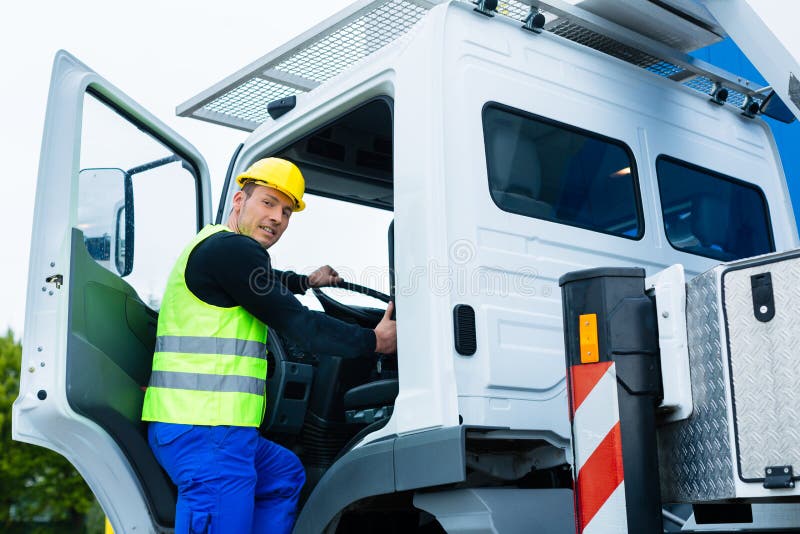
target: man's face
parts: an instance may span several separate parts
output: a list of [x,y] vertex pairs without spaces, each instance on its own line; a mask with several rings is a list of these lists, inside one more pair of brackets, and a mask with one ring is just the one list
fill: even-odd
[[287,227],[292,211],[293,203],[287,195],[273,188],[256,184],[253,188],[252,193],[248,198],[243,190],[236,193],[233,200],[234,210],[239,233],[250,237],[256,240],[266,249],[275,244],[280,238]]

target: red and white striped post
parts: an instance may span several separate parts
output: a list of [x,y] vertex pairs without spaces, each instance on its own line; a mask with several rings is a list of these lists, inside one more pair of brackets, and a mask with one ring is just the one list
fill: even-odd
[[569,273],[561,278],[570,414],[572,425],[576,530],[577,534],[663,533],[655,429],[655,410],[661,396],[660,373],[655,303],[644,291],[644,269],[602,268]]
[[573,367],[570,375],[570,412],[572,423],[575,479],[576,519],[579,533],[623,533],[628,531],[627,525],[622,446],[617,394],[616,371],[614,362],[597,362]]

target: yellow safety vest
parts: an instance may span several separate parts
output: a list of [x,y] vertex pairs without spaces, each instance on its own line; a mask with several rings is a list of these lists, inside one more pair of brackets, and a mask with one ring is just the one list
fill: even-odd
[[267,326],[240,306],[228,308],[215,306],[204,302],[194,295],[186,286],[185,271],[189,256],[196,246],[215,233],[231,230],[223,225],[210,225],[202,229],[182,252],[169,277],[158,320],[157,337],[151,377],[145,395],[142,420],[184,424],[259,427],[264,417],[267,367]]

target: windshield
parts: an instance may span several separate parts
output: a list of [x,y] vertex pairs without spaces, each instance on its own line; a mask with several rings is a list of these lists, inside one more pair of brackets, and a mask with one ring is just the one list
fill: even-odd
[[[304,198],[307,205],[306,210],[292,215],[288,229],[280,242],[269,249],[273,267],[280,270],[291,270],[301,274],[308,274],[322,265],[329,264],[347,281],[366,286],[384,293],[389,294],[388,231],[393,215],[391,211],[306,194]],[[370,297],[343,290],[329,288],[324,292],[345,304],[379,307],[386,307],[383,303]],[[305,296],[298,296],[304,305],[316,309],[322,309],[310,291]]]

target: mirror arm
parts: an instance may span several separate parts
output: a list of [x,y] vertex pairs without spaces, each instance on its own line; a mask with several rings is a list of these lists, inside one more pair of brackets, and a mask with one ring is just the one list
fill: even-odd
[[151,170],[174,162],[180,161],[183,163],[183,167],[186,168],[186,165],[184,161],[180,156],[173,154],[173,155],[136,166],[131,168],[126,171],[126,175],[132,175]]
[[124,273],[121,273],[122,276],[126,276],[132,272],[133,265],[135,236],[134,235],[134,205],[132,179],[132,172],[126,171],[124,177],[125,211],[125,252]]

